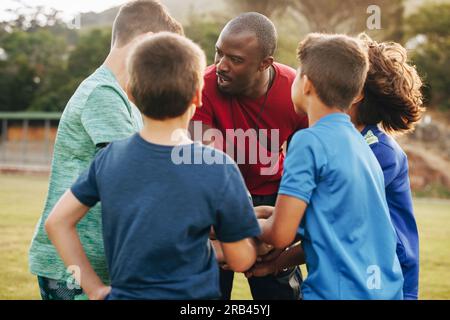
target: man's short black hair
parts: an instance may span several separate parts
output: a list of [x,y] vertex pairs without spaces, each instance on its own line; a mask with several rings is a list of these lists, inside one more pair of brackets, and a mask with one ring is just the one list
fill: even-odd
[[277,45],[277,37],[278,37],[276,29],[272,21],[265,16],[259,13],[255,12],[247,12],[240,15],[228,22],[224,29],[228,32],[235,33],[246,32],[244,31],[252,32],[255,34],[262,50],[263,57],[272,56],[275,52]]

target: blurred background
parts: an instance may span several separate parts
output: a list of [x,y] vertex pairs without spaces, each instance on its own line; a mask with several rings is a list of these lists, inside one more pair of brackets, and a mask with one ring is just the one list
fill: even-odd
[[[49,0],[21,1],[2,0],[0,7],[0,257],[3,263],[0,267],[0,299],[39,299],[35,278],[28,273],[27,252],[34,226],[42,211],[48,186],[48,176],[59,118],[68,100],[79,84],[103,62],[110,48],[111,26],[119,5],[127,1],[107,0],[80,0],[73,3]],[[162,0],[173,16],[183,24],[187,36],[202,46],[210,64],[213,60],[215,43],[220,32],[227,21],[241,12],[257,11],[272,19],[278,29],[279,39],[276,60],[296,68],[295,50],[299,41],[310,31],[355,34],[365,32],[378,41],[397,41],[408,49],[410,59],[417,67],[424,81],[427,113],[413,134],[396,138],[409,156],[410,174],[421,238],[421,299],[450,299],[450,192],[450,1],[404,0],[184,0]],[[245,283],[239,275],[233,298],[251,298]]]

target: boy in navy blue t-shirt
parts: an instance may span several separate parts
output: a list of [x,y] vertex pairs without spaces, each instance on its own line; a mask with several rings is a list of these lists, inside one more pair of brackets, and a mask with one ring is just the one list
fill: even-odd
[[[65,194],[54,208],[46,223],[46,230],[66,265],[75,270],[74,276],[90,299],[220,299],[218,266],[213,246],[209,240],[210,231],[213,226],[226,264],[235,271],[241,272],[249,269],[256,259],[255,243],[251,238],[260,235],[260,230],[243,179],[235,163],[221,152],[191,141],[187,134],[188,124],[197,106],[201,106],[202,74],[205,67],[204,52],[190,40],[174,34],[162,33],[147,38],[137,46],[129,60],[130,81],[127,86],[127,93],[143,114],[144,130],[128,139],[112,143],[99,153],[89,168]],[[104,244],[112,287],[105,286],[93,270],[84,252],[76,231],[76,226],[90,208],[101,200]]]
[[[349,111],[352,121],[364,137],[375,155],[383,171],[386,195],[392,222],[397,234],[397,253],[401,266],[404,279],[403,294],[405,299],[418,299],[419,275],[419,236],[414,214],[408,170],[408,161],[406,155],[398,144],[389,134],[399,134],[409,132],[420,119],[424,110],[421,91],[422,82],[415,68],[408,64],[406,50],[398,43],[390,42],[378,44],[363,33],[360,37],[368,48],[370,67],[364,89],[362,94]],[[384,131],[379,128],[379,123]]]
[[276,205],[268,220],[260,220],[262,231],[261,240],[281,249],[291,244],[298,232],[301,238],[301,245],[292,247],[278,256],[276,266],[284,266],[305,263],[309,273],[302,286],[303,299],[402,299],[403,278],[396,252],[396,235],[390,219],[384,191],[383,174],[377,161],[364,139],[355,128],[345,112],[362,89],[368,68],[367,54],[361,44],[354,39],[341,35],[312,34],[299,44],[298,55],[300,65],[292,89],[292,97],[296,109],[307,113],[310,127],[295,134],[290,143]]

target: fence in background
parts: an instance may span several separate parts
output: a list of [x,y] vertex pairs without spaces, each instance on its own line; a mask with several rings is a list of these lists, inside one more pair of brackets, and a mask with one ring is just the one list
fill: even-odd
[[0,141],[0,169],[4,171],[7,170],[18,171],[22,170],[31,171],[49,171],[51,163],[54,142],[61,113],[29,112],[0,112],[0,124],[1,128],[0,132],[1,136]]

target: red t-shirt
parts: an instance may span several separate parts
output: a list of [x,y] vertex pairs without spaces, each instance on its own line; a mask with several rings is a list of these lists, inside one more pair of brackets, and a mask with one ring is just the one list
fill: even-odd
[[[244,97],[233,96],[220,92],[217,85],[217,78],[215,65],[209,66],[204,74],[205,86],[203,92],[203,106],[198,108],[193,118],[194,121],[200,121],[207,125],[219,130],[226,139],[226,143],[220,143],[219,148],[228,153],[238,164],[247,186],[252,195],[269,195],[277,193],[282,175],[284,156],[281,150],[283,144],[295,131],[308,127],[308,120],[306,115],[300,116],[296,114],[291,98],[291,87],[295,77],[295,70],[282,64],[274,63],[273,65],[276,73],[264,105],[265,96],[255,99]],[[257,153],[262,152],[263,156],[252,157],[256,149],[250,146],[250,139],[239,139],[232,136],[226,136],[226,129],[241,129],[245,131],[249,129],[268,129],[267,133],[259,134],[260,139],[251,146],[257,145]],[[278,139],[271,129],[279,129]],[[267,172],[267,168],[273,168],[272,172]],[[267,157],[273,157],[270,163]],[[234,155],[229,153],[234,148]],[[265,108],[261,113],[263,103]],[[262,168],[266,168],[264,173]]]

